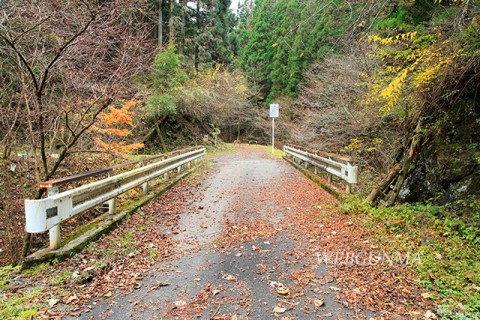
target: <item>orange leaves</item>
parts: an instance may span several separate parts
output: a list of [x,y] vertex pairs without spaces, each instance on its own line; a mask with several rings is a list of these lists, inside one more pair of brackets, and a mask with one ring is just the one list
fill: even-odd
[[104,113],[98,117],[106,126],[110,125],[119,124],[125,124],[131,126],[133,126],[132,118],[133,112],[129,110],[134,106],[141,102],[140,100],[132,99],[125,103],[125,104],[122,108],[118,109],[113,106],[109,106],[108,113]]
[[144,147],[143,143],[134,143],[128,144],[124,141],[117,141],[121,138],[125,139],[132,131],[130,130],[134,128],[133,119],[134,112],[130,109],[141,102],[140,100],[132,99],[124,104],[121,108],[116,108],[113,106],[109,106],[107,111],[98,117],[99,121],[98,125],[92,128],[93,131],[100,135],[92,138],[96,145],[102,150],[114,152],[130,152]]
[[95,131],[97,131],[99,133],[103,134],[119,136],[120,137],[124,137],[130,134],[131,132],[130,130],[126,129],[107,128],[97,128],[96,126]]

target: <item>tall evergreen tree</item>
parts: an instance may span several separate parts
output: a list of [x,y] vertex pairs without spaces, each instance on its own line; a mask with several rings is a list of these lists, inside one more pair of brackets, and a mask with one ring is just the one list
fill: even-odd
[[274,20],[274,13],[271,8],[275,5],[276,0],[256,0],[254,9],[252,12],[252,21],[246,38],[242,39],[246,44],[241,55],[242,66],[254,83],[260,85],[263,95],[268,95],[272,85],[269,76],[273,69],[271,62],[273,60],[274,52],[272,48],[275,44],[274,39],[274,29],[271,24]]
[[328,2],[289,0],[256,0],[253,10],[249,11],[248,2],[240,8],[240,25],[238,29],[238,40],[241,44],[241,65],[253,81],[261,86],[264,96],[271,100],[278,94],[295,95],[299,84],[303,77],[303,73],[307,65],[320,59],[326,54],[341,48],[340,36],[345,35],[345,29],[355,24],[356,17],[352,13],[356,6],[352,7],[340,0],[332,0]]

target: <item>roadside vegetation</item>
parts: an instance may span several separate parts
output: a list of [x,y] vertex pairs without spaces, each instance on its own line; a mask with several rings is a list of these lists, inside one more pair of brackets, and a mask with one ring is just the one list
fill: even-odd
[[416,270],[420,280],[418,284],[430,290],[439,316],[454,319],[459,318],[476,319],[480,311],[478,274],[480,223],[478,206],[480,190],[480,149],[479,58],[480,52],[479,1],[408,1],[378,2],[356,1],[305,2],[299,11],[296,1],[260,0],[253,6],[244,8],[239,37],[242,46],[240,62],[251,82],[259,86],[259,101],[280,103],[281,111],[278,132],[285,141],[319,150],[345,154],[355,158],[361,169],[361,181],[357,188],[358,198],[347,198],[341,206],[345,212],[361,217],[377,234],[378,241],[389,250],[407,249],[419,251],[425,261]]
[[443,319],[477,319],[480,315],[480,263],[478,258],[480,254],[480,232],[476,226],[480,213],[479,203],[471,202],[467,203],[462,201],[446,206],[439,206],[431,203],[421,204],[403,204],[392,207],[382,207],[376,208],[364,203],[364,199],[357,197],[345,198],[340,207],[344,213],[358,216],[366,226],[372,229],[379,244],[389,252],[408,252],[420,255],[421,263],[411,264],[418,275],[417,284],[428,290],[428,296],[437,306],[436,313]]
[[[480,93],[480,0],[314,1],[275,0],[243,0],[236,15],[229,9],[231,1],[118,0],[105,2],[50,1],[0,1],[0,252],[0,285],[5,318],[34,316],[36,288],[18,295],[9,277],[26,275],[18,270],[21,259],[44,245],[47,235],[24,234],[23,199],[45,197],[46,190],[37,187],[40,182],[202,143],[219,152],[232,149],[223,143],[236,141],[268,144],[271,138],[267,107],[271,102],[280,103],[280,117],[276,123],[277,150],[286,142],[353,157],[361,169],[361,182],[357,187],[357,197],[347,198],[340,205],[344,212],[363,218],[365,224],[376,231],[376,239],[389,250],[410,249],[420,252],[424,263],[414,267],[421,286],[427,289],[440,317],[474,319],[480,317]],[[93,210],[70,222],[69,229],[100,213]],[[64,281],[59,277],[45,281]]]

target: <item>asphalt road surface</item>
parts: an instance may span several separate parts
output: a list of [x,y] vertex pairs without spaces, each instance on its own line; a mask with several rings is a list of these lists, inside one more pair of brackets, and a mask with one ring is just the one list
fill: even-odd
[[136,290],[129,294],[115,292],[112,297],[92,302],[92,312],[82,315],[80,319],[364,319],[373,316],[358,306],[352,308],[346,307],[335,281],[326,271],[327,267],[319,262],[314,253],[304,254],[302,250],[310,241],[295,226],[295,215],[297,211],[328,205],[336,200],[283,160],[270,156],[264,148],[242,146],[235,152],[213,157],[209,161],[209,168],[192,178],[202,181],[195,190],[194,197],[179,216],[177,230],[174,235],[177,254],[174,259],[158,263],[143,279]]

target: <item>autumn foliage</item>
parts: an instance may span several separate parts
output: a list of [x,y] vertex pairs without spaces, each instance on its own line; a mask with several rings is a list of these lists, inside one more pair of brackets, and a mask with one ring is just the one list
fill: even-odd
[[93,126],[92,130],[96,135],[92,138],[98,148],[104,151],[115,152],[130,152],[141,148],[145,145],[142,143],[128,143],[127,139],[132,133],[132,131],[135,127],[133,120],[134,111],[131,109],[140,103],[140,100],[132,99],[124,104],[121,108],[117,108],[111,105],[98,118],[98,125]]

